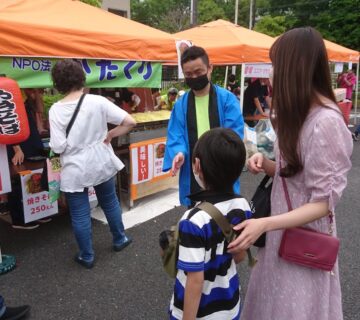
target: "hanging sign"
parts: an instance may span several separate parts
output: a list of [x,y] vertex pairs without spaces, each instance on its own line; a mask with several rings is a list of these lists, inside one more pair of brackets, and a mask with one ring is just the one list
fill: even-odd
[[[81,64],[86,75],[86,86],[100,88],[125,87],[141,87],[146,88],[161,87],[161,79],[162,67],[161,63],[147,62],[125,61],[98,59],[77,59]],[[5,74],[6,76],[16,80],[21,88],[48,88],[53,86],[51,78],[51,69],[59,59],[19,57],[0,57],[0,66],[1,74]]]
[[245,77],[256,78],[269,78],[269,75],[272,68],[272,65],[270,64],[245,64]]

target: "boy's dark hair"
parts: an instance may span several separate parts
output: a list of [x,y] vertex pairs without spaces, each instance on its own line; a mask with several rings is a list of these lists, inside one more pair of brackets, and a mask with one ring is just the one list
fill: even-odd
[[229,82],[234,82],[236,80],[236,76],[234,74],[230,74],[228,78]]
[[59,60],[52,69],[51,74],[54,86],[60,93],[65,94],[75,90],[78,90],[84,87],[86,78],[81,63],[71,59]]
[[184,51],[181,57],[181,66],[182,66],[187,62],[195,60],[199,58],[203,61],[206,66],[209,66],[209,58],[205,50],[201,47],[196,46],[192,46],[190,47]]
[[227,128],[216,128],[208,131],[200,137],[194,148],[192,158],[192,162],[195,162],[195,158],[199,158],[201,168],[207,189],[215,191],[233,191],[233,185],[240,175],[245,164],[246,152],[244,144],[240,137],[231,129]]

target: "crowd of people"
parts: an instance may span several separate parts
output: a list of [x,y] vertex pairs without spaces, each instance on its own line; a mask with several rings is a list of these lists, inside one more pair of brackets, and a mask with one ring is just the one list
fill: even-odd
[[[181,65],[188,91],[180,95],[176,88],[171,88],[161,97],[158,90],[151,91],[157,108],[171,111],[168,128],[163,170],[179,176],[179,200],[187,209],[178,224],[179,241],[176,279],[169,309],[169,319],[240,319],[245,320],[294,319],[343,320],[339,271],[337,262],[331,273],[304,267],[281,259],[277,254],[284,229],[306,226],[318,232],[326,232],[335,225],[335,208],[346,186],[348,173],[351,167],[352,139],[336,101],[332,89],[326,49],[321,36],[314,28],[297,28],[285,33],[275,41],[269,52],[273,69],[270,79],[251,79],[244,94],[243,114],[239,107],[239,86],[234,75],[230,75],[227,88],[221,88],[211,82],[213,68],[205,50],[197,46],[188,47],[181,55]],[[88,188],[94,187],[99,204],[105,214],[112,237],[112,250],[119,252],[132,243],[132,239],[125,233],[120,202],[116,194],[114,176],[125,166],[111,148],[111,140],[129,132],[136,124],[130,113],[117,106],[113,97],[105,97],[84,91],[85,75],[81,65],[74,60],[64,60],[56,63],[51,73],[54,87],[65,96],[51,107],[49,114],[51,150],[61,155],[61,190],[65,195],[69,208],[73,231],[78,247],[73,261],[89,270],[97,263],[92,241],[91,220]],[[248,158],[247,167],[252,174],[264,173],[273,179],[270,216],[258,219],[251,219],[253,212],[247,200],[240,196],[240,175],[245,164],[246,150],[242,141],[245,122],[252,127],[254,122],[245,118],[257,114],[270,118],[276,132],[275,160],[269,160],[259,152]],[[265,247],[259,249],[244,301],[240,297],[240,281],[235,265],[244,259],[245,253],[263,233],[267,234]],[[240,234],[230,244],[213,219],[196,205],[204,201],[214,204]],[[0,319],[17,319],[29,312],[29,306],[14,308],[5,307],[4,300],[0,295]],[[31,121],[30,150],[38,155],[43,155],[40,145],[38,127]],[[11,161],[16,164],[27,157],[27,145],[9,147]],[[123,100],[131,106],[140,103],[131,91],[122,91]],[[282,180],[286,180],[293,209],[289,210]],[[338,80],[346,86],[354,80],[350,72]],[[28,91],[27,110],[34,99]],[[13,225],[17,223],[12,213]],[[67,129],[72,121],[72,130]],[[108,130],[108,123],[114,126]]]

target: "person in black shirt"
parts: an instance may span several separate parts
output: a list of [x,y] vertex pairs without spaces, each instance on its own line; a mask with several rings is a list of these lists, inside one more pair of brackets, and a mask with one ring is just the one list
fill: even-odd
[[249,83],[244,93],[243,115],[246,123],[251,127],[252,127],[256,125],[256,121],[250,120],[246,120],[247,115],[248,116],[252,116],[256,114],[256,110],[260,114],[264,116],[267,116],[262,107],[259,98],[263,95],[261,83],[259,79]]

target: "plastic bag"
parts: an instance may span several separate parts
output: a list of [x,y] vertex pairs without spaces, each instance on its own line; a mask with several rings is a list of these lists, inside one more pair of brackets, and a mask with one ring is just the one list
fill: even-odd
[[61,171],[60,156],[55,154],[50,154],[50,157],[46,159],[47,167],[48,181],[49,191],[49,199],[50,203],[52,203],[56,201],[60,198],[60,177]]
[[257,138],[257,148],[258,152],[260,152],[269,159],[273,159],[275,158],[274,151],[274,143],[276,139],[276,134],[272,126],[270,119],[263,119],[265,120],[260,120],[255,127],[256,134]]
[[245,123],[244,132],[244,142],[246,150],[246,157],[247,159],[257,152],[258,152],[257,145],[257,134],[255,130],[255,128],[250,127],[246,124]]

